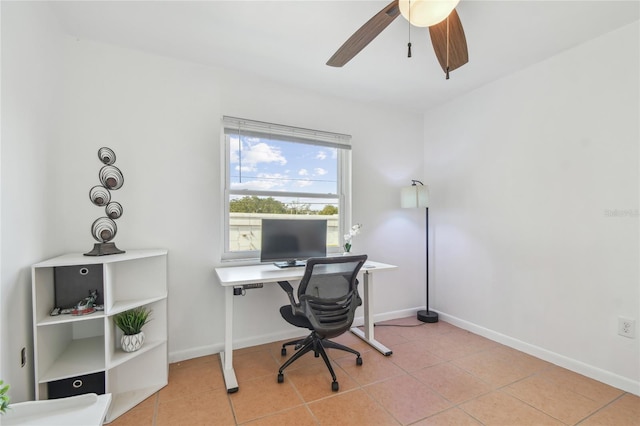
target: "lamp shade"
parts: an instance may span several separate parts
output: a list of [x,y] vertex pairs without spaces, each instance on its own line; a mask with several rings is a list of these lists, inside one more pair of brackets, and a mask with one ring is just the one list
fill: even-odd
[[401,188],[401,208],[424,208],[428,207],[428,186],[414,184],[414,185]]
[[461,0],[399,0],[399,9],[404,18],[408,20],[413,25],[420,27],[427,27],[432,26],[444,20],[453,10]]

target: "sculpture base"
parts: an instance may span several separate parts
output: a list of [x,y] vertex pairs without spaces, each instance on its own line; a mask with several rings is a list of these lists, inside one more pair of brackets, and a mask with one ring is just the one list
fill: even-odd
[[423,322],[430,323],[434,323],[438,322],[438,315],[436,312],[425,310],[421,310],[417,312],[417,319]]
[[117,248],[113,242],[106,243],[98,243],[94,244],[94,248],[89,252],[83,254],[86,256],[99,256],[125,253],[125,251]]

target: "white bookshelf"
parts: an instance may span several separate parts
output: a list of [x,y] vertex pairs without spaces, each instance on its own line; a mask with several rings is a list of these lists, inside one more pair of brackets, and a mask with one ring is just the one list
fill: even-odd
[[[111,393],[113,397],[106,419],[107,424],[168,384],[167,298],[167,251],[162,249],[149,250],[129,250],[125,253],[105,256],[85,256],[81,254],[67,254],[43,261],[32,266],[32,293],[34,341],[35,387],[37,400],[48,399],[48,384],[59,380],[71,379],[94,373],[104,373],[105,393]],[[54,283],[55,267],[102,265],[102,287],[104,303],[104,310],[81,316],[65,315],[50,316],[55,303],[55,287],[64,283]],[[151,320],[144,328],[145,342],[141,349],[131,353],[124,352],[120,346],[121,331],[115,326],[114,317],[118,313],[141,306],[152,309]]]

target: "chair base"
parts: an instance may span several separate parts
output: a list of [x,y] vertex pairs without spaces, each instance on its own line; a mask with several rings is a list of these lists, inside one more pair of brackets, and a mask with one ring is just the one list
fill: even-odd
[[360,353],[351,348],[327,339],[322,338],[315,332],[313,332],[304,339],[298,339],[287,342],[282,345],[281,353],[282,357],[286,355],[286,346],[295,345],[296,352],[281,366],[278,372],[278,383],[282,383],[284,379],[283,373],[286,368],[298,359],[308,352],[313,351],[315,357],[321,356],[332,377],[332,391],[339,391],[339,386],[336,376],[326,352],[325,349],[336,349],[348,352],[356,355],[356,364],[360,366],[363,362]]

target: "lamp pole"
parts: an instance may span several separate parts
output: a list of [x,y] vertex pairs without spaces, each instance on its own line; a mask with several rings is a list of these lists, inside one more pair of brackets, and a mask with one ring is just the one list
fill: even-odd
[[429,323],[433,323],[438,322],[438,314],[429,310],[429,246],[429,225],[428,214],[429,210],[426,206],[425,220],[426,228],[426,249],[425,251],[426,259],[425,263],[426,267],[426,309],[417,312],[417,319],[423,322]]

